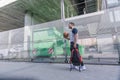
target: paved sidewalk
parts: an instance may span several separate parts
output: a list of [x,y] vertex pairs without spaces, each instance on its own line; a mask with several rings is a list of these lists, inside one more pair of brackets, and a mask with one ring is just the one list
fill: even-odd
[[33,63],[17,62],[0,62],[0,80],[120,80],[120,66],[103,65],[86,65],[87,69],[86,71],[81,72],[74,70],[70,72],[68,66],[69,68],[69,64],[61,64],[45,63]]

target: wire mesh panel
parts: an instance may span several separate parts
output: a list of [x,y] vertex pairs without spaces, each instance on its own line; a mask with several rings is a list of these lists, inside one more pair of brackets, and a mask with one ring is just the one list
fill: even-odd
[[[79,4],[71,5],[75,3],[76,2],[65,0],[65,14],[66,18],[67,17],[63,23],[61,20],[52,21],[51,20],[55,20],[55,18],[59,19],[60,17],[60,4],[56,5],[59,4],[54,0],[53,4],[51,7],[47,9],[51,14],[47,15],[47,11],[46,10],[44,15],[43,13],[44,11],[44,6],[42,6],[42,12],[40,10],[37,12],[37,7],[34,7],[34,11],[31,5],[30,11],[34,12],[32,13],[38,13],[39,11],[39,16],[35,15],[32,16],[39,22],[39,21],[43,22],[48,21],[52,22],[48,22],[36,25],[28,26],[27,24],[24,28],[16,29],[4,32],[0,32],[0,58],[7,58],[11,59],[16,58],[24,58],[39,59],[40,61],[44,61],[44,60],[48,62],[52,60],[57,60],[58,62],[62,62],[69,57],[70,57],[71,52],[70,51],[70,43],[69,41],[64,39],[63,36],[63,31],[65,31],[69,32],[68,26],[69,22],[74,22],[76,26],[74,26],[78,29],[79,39],[78,43],[80,44],[79,49],[82,56],[86,59],[85,62],[89,62],[93,63],[102,61],[103,62],[107,62],[112,63],[110,62],[116,63],[118,60],[118,55],[120,55],[120,50],[119,46],[120,40],[120,32],[119,34],[120,28],[120,7],[113,7],[109,9],[101,11],[98,10],[98,0],[85,0]],[[55,5],[57,8],[50,9]],[[52,2],[49,0],[44,3]],[[56,14],[54,15],[50,16],[50,15],[54,13]],[[57,15],[56,17],[54,16],[58,14],[56,13],[59,13],[58,17]],[[39,17],[43,16],[44,19],[43,19]],[[56,1],[60,3],[60,1],[58,0]],[[31,20],[31,24],[34,23]],[[72,4],[68,6],[67,5],[67,4]],[[26,1],[24,2],[28,5]],[[35,5],[36,2],[33,1]],[[46,18],[51,17],[51,19]],[[81,16],[77,16],[80,15],[82,15]],[[36,4],[39,5],[41,4]],[[85,14],[83,15],[80,14]],[[62,58],[61,60],[59,59]]]
[[8,53],[9,51],[8,47],[9,41],[9,31],[4,31],[6,32],[1,32],[0,35],[0,57],[1,59],[6,58],[8,57]]
[[24,46],[23,47],[24,41],[24,28],[20,28],[22,29],[16,29],[8,31],[2,32],[0,34],[0,52],[2,59],[6,59],[17,58],[22,58],[22,56],[18,56],[21,54],[22,54],[22,53]]
[[[119,21],[120,14],[119,16],[120,7],[117,7],[109,9],[94,13],[88,14],[81,16],[79,16],[68,18],[65,20],[66,24],[66,27],[69,22],[73,22],[77,25],[75,26],[79,31],[79,44],[85,46],[85,52],[83,56],[83,57],[89,59],[93,59],[91,60],[85,61],[88,62],[94,63],[96,62],[100,62],[100,61],[104,63],[117,63],[118,61],[119,53],[119,49],[117,45],[117,48],[115,48],[116,42],[117,40],[117,44],[119,45],[120,40],[119,42],[118,38],[119,39],[118,35],[119,31],[120,19]],[[65,28],[66,30],[68,29],[66,28]],[[93,60],[96,59],[98,60]]]
[[8,50],[9,48],[9,59],[12,58],[23,58],[23,53],[22,53],[24,50],[24,42],[25,44],[24,39],[24,28],[20,28],[18,29],[10,30],[9,32],[10,36],[9,34],[10,39],[9,43],[10,41],[9,45]]
[[30,46],[30,48],[32,52],[30,53],[31,57],[35,59],[35,58],[38,59],[36,58],[40,59],[43,59],[48,60],[44,58],[53,58],[62,57],[64,56],[64,52],[63,47],[64,47],[63,36],[63,26],[61,20],[56,20],[58,21],[54,21],[41,24],[33,26],[31,26],[31,30],[30,43],[31,41]]
[[0,49],[4,49],[8,48],[7,44],[8,46],[9,36],[9,32],[7,31],[5,32],[1,32],[0,35],[0,45],[4,45],[2,46],[0,46]]

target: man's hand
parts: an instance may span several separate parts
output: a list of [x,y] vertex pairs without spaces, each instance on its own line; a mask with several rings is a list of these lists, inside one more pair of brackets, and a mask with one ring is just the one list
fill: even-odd
[[68,37],[64,39],[70,40],[70,38]]
[[76,46],[78,34],[75,34],[74,37],[74,48],[76,48]]
[[76,44],[74,44],[74,48],[76,48]]

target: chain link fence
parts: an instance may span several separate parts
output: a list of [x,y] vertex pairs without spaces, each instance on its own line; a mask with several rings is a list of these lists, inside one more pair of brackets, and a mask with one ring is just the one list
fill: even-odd
[[3,60],[15,60],[15,61],[19,60],[24,61],[29,60],[27,61],[44,62],[63,62],[61,63],[68,62],[71,53],[70,52],[70,45],[69,41],[64,39],[63,37],[63,33],[64,31],[68,31],[69,32],[71,30],[68,30],[68,24],[69,22],[73,22],[76,24],[76,28],[77,28],[79,32],[78,31],[79,36],[79,40],[78,42],[80,46],[79,47],[80,52],[83,58],[85,63],[95,63],[102,64],[100,63],[109,64],[117,64],[120,60],[120,50],[119,46],[120,38],[120,32],[119,34],[120,28],[120,8],[119,6],[117,7],[108,9],[93,13],[87,14],[83,16],[79,16],[68,18],[67,17],[63,23],[61,20],[59,20],[53,21],[40,24],[31,26],[27,26],[27,27],[7,31],[3,32],[0,32],[0,59]]

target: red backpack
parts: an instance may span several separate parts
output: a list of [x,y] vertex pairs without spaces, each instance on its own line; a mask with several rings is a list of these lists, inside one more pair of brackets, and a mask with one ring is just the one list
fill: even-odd
[[79,50],[74,48],[72,51],[70,59],[70,63],[72,63],[74,65],[80,65],[81,61],[82,63],[82,58],[79,53]]

